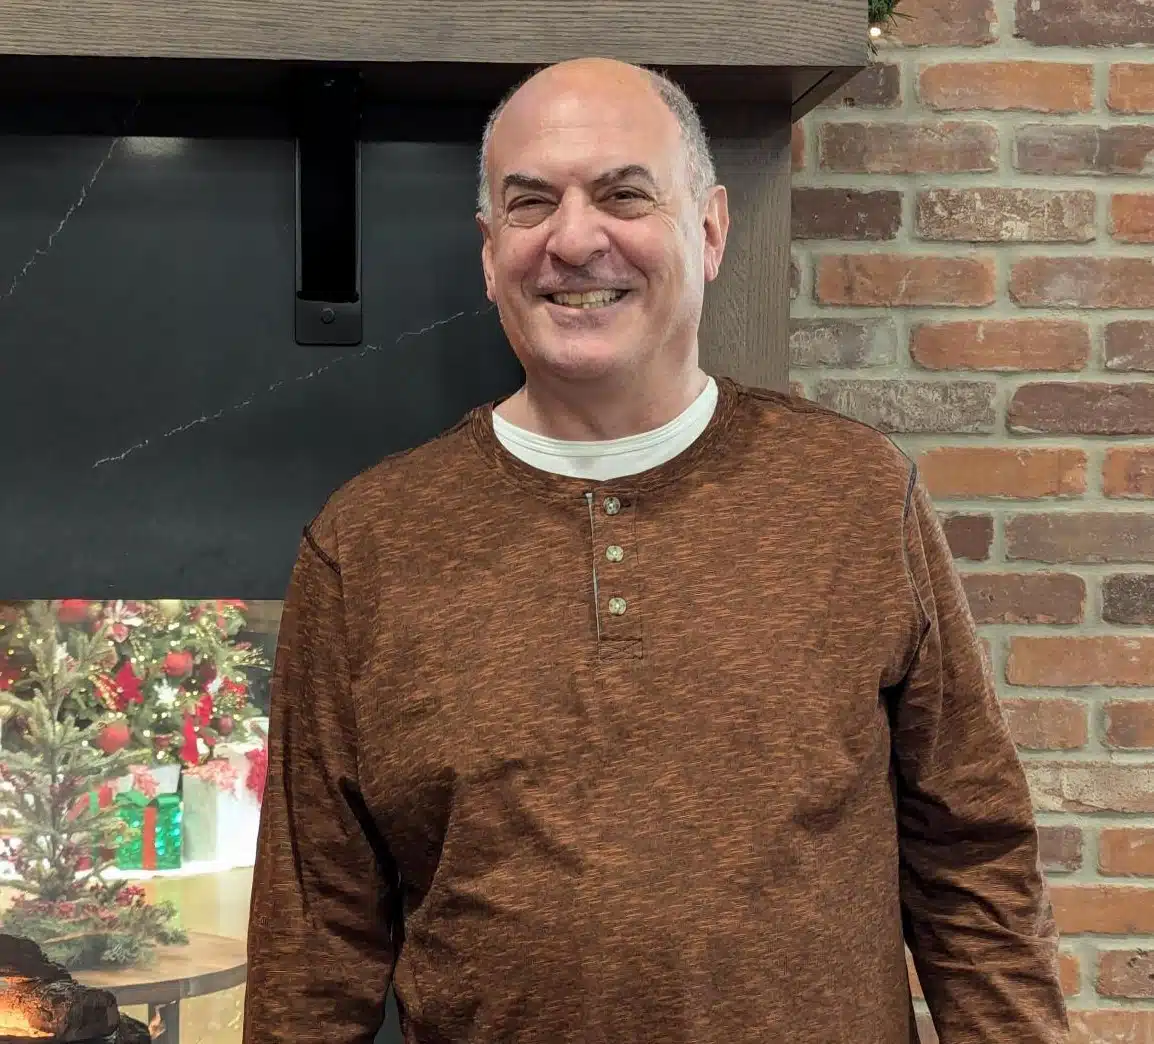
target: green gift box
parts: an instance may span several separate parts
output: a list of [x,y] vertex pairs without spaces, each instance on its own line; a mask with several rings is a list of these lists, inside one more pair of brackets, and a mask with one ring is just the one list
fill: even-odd
[[150,800],[137,789],[118,795],[116,801],[122,821],[129,827],[130,835],[117,849],[116,866],[122,870],[154,870],[177,869],[182,866],[182,808],[180,794],[160,794]]

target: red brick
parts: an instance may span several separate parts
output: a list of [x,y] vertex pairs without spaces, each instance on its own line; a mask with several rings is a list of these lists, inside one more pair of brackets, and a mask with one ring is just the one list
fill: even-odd
[[1069,1011],[1070,1035],[1068,1044],[1154,1044],[1154,1010],[1101,1009],[1097,1010],[1073,1010]]
[[1109,746],[1120,749],[1154,749],[1154,701],[1134,700],[1114,700],[1107,703],[1104,708],[1104,738]]
[[1058,959],[1059,969],[1059,980],[1064,997],[1072,997],[1081,992],[1081,965],[1077,955],[1069,952],[1061,952]]
[[900,192],[889,190],[870,191],[844,188],[814,188],[800,187],[792,189],[791,235],[794,240],[814,239],[887,240],[894,238],[902,224],[902,201]]
[[1154,876],[1154,828],[1104,828],[1099,832],[1098,853],[1098,871],[1103,874],[1119,876]]
[[1147,512],[1064,512],[1017,513],[1005,520],[1005,556],[1007,560],[1026,560],[1056,563],[1064,562],[1093,564],[1115,562],[1139,563],[1154,562],[1154,514]]
[[958,514],[940,513],[939,515],[946,538],[952,554],[957,559],[972,561],[984,561],[989,560],[993,537],[993,518],[987,514]]
[[1010,636],[1005,678],[1010,684],[1041,687],[1104,686],[1154,686],[1154,636],[1095,635],[1091,636]]
[[1081,868],[1083,861],[1083,839],[1082,830],[1078,827],[1070,825],[1055,826],[1039,825],[1038,830],[1040,858],[1046,873],[1074,872]]
[[1154,953],[1139,949],[1129,950],[1100,949],[1098,953],[1098,970],[1096,978],[1096,988],[1100,996],[1120,998],[1149,999],[1154,998]]
[[1051,572],[1009,573],[963,572],[961,578],[973,616],[978,624],[1074,624],[1083,622],[1086,599],[1085,581],[1079,575]]
[[805,165],[805,133],[804,124],[800,121],[792,124],[791,139],[791,169],[795,172],[803,170]]
[[1154,934],[1154,888],[1125,885],[1055,885],[1050,888],[1056,919],[1062,936],[1091,933],[1109,935]]
[[919,459],[919,467],[932,497],[947,499],[994,498],[1033,498],[1053,496],[1079,496],[1086,491],[1087,454],[1082,450],[1059,448],[1024,449],[987,446],[944,446],[925,451]]
[[832,94],[821,104],[822,108],[893,108],[900,102],[900,66],[892,63],[877,62],[868,66],[855,76],[844,86]]
[[1037,61],[990,61],[981,62],[943,63],[921,67],[918,96],[927,107],[941,111],[974,110],[1008,111],[1019,110],[1053,113],[1089,112],[1093,105],[1093,65]]
[[1042,697],[1031,699],[1003,698],[1001,705],[1012,736],[1019,747],[1028,750],[1070,750],[1084,747],[1088,740],[1088,714],[1086,705],[1073,700]]
[[1023,764],[1036,808],[1043,812],[1149,814],[1154,811],[1154,768],[1147,764],[1119,764],[1083,761],[1056,762],[1051,760],[1031,759]]
[[1090,337],[1088,327],[1080,321],[1043,319],[991,320],[921,323],[912,330],[910,353],[913,360],[922,367],[933,370],[961,369],[999,371],[1076,371],[1085,368],[1090,354]]
[[831,305],[885,306],[978,306],[991,304],[995,299],[995,272],[993,259],[989,257],[951,257],[873,253],[846,255],[824,255],[817,260],[816,297],[820,303]]
[[823,316],[816,318],[795,318],[791,320],[789,341],[790,367],[822,367],[856,368],[890,364],[896,361],[897,353],[896,331],[892,320],[842,319]]
[[1098,435],[1133,435],[1154,434],[1154,383],[1119,384],[1099,382],[1053,382],[1022,385],[1015,390],[1007,408],[1007,427],[1011,432]]
[[908,46],[973,46],[991,43],[995,40],[994,27],[996,16],[992,0],[902,0],[900,11],[903,16],[896,20],[896,24],[885,32],[886,38]]
[[1122,62],[1113,64],[1110,69],[1107,104],[1112,111],[1125,114],[1139,114],[1154,113],[1154,63],[1136,63]]
[[1040,189],[984,188],[951,189],[938,188],[918,192],[916,199],[915,222],[917,233],[922,239],[975,242],[1089,242],[1096,238],[1095,217],[1096,200],[1094,193],[1087,191],[1066,192]]
[[996,386],[989,382],[921,382],[886,378],[881,380],[824,379],[817,382],[814,399],[821,404],[887,432],[922,433],[992,433],[997,419],[995,406]]
[[820,168],[831,172],[890,174],[919,173],[967,173],[996,171],[998,167],[998,132],[991,124],[976,122],[953,122],[915,123],[905,122],[851,123],[838,121],[822,124],[819,133]]
[[1105,331],[1105,366],[1108,370],[1154,372],[1154,320],[1120,320],[1107,324]]
[[1120,498],[1127,497],[1154,498],[1154,447],[1108,447],[1103,466],[1103,492],[1105,496]]
[[1103,602],[1102,619],[1108,623],[1154,627],[1154,573],[1121,573],[1106,577],[1102,588]]
[[1014,264],[1010,274],[1009,293],[1012,300],[1019,305],[1037,307],[1115,308],[1154,308],[1154,257],[1065,257],[1047,256],[1026,258]]
[[1122,242],[1141,243],[1154,243],[1154,194],[1146,193],[1119,193],[1111,197],[1110,214],[1110,231],[1115,239]]
[[1154,158],[1154,126],[1128,124],[1104,127],[1056,123],[1023,125],[1017,128],[1014,139],[1014,167],[1022,173],[1039,174],[1108,174],[1141,176],[1148,173]]
[[1154,39],[1154,8],[1147,4],[1123,0],[1016,0],[1015,35],[1036,44],[1075,47],[1149,45]]

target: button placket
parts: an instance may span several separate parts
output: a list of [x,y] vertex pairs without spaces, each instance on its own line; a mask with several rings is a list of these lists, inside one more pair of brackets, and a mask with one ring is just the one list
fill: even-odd
[[635,538],[635,510],[631,497],[619,494],[607,494],[600,499],[596,531],[600,605],[602,623],[601,632],[603,641],[639,640],[642,635],[640,615],[641,611],[635,567],[637,560]]

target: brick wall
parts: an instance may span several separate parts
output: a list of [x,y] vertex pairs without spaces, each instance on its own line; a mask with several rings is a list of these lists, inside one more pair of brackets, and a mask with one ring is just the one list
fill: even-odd
[[919,462],[945,523],[1035,792],[1043,848],[1064,939],[1062,973],[1070,999],[1075,1043],[1154,1044],[1154,45],[1154,5],[1147,0],[902,0],[910,17],[880,43],[876,64],[794,129],[792,379],[799,392],[892,433]]

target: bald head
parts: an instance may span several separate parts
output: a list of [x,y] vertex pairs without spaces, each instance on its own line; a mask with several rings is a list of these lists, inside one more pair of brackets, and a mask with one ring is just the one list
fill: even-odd
[[540,69],[512,90],[491,113],[483,134],[479,170],[478,209],[487,220],[491,217],[492,203],[490,169],[493,151],[516,132],[515,127],[538,120],[568,103],[595,104],[602,99],[606,106],[629,106],[640,126],[658,134],[666,132],[680,143],[687,187],[694,200],[701,201],[716,179],[710,149],[694,104],[679,86],[660,73],[613,59],[592,57],[569,60]]

